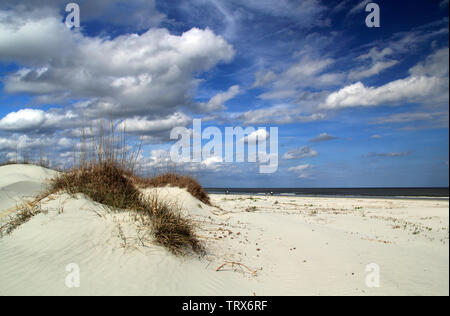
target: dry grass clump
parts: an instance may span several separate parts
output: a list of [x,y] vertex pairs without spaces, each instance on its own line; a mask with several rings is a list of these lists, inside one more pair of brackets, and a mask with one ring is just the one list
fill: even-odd
[[89,197],[94,201],[111,207],[115,209],[129,209],[134,207],[140,203],[140,193],[126,176],[126,172],[122,169],[114,164],[105,162],[73,170],[69,172],[60,174],[51,181],[51,188],[52,192],[63,191],[73,194],[82,193]]
[[4,224],[0,227],[0,237],[3,237],[10,234],[16,229],[23,224],[27,222],[33,217],[38,214],[42,211],[38,208],[27,205],[21,209]]
[[142,194],[133,184],[132,179],[139,179],[131,173],[111,162],[104,162],[73,170],[58,176],[51,182],[51,192],[65,191],[71,194],[82,193],[94,201],[110,207],[114,210],[126,210],[135,211],[140,216],[141,220],[151,231],[156,241],[160,244],[168,249],[173,253],[179,255],[186,253],[186,251],[192,250],[197,253],[202,253],[202,247],[195,234],[193,225],[189,220],[184,218],[173,208],[169,205],[155,200],[148,200]]
[[138,184],[147,187],[156,187],[173,186],[181,188],[186,188],[188,192],[199,200],[208,205],[211,205],[210,199],[208,194],[197,180],[191,177],[186,175],[182,175],[174,173],[166,173],[147,179],[137,179]]
[[167,203],[158,201],[156,197],[152,197],[152,199],[146,201],[142,210],[146,216],[141,222],[151,226],[155,240],[161,245],[165,247],[175,254],[183,254],[188,249],[192,249],[195,253],[204,254],[204,250],[202,245],[195,235],[194,227],[190,220],[182,217],[179,212],[174,209],[175,208]]

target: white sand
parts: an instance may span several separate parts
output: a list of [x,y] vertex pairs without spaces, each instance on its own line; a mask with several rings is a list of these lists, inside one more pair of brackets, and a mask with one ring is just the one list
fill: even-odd
[[[208,254],[203,258],[176,258],[154,242],[136,224],[130,212],[113,213],[79,195],[76,199],[64,194],[49,197],[40,204],[44,212],[21,226],[9,236],[0,239],[0,295],[266,295],[449,295],[449,200],[411,200],[275,197],[263,197],[211,195],[212,202],[220,208],[207,206],[194,198],[184,190],[176,188],[160,188],[156,190],[146,190],[147,194],[158,194],[159,198],[179,205],[185,215],[193,219],[197,225],[199,237],[206,243]],[[23,182],[32,182],[43,185],[42,168],[26,166],[0,167],[1,188],[8,188],[8,196],[14,196],[13,187],[19,196],[36,194],[38,187],[31,187],[30,193]],[[366,265],[371,263],[379,264],[381,286],[377,288],[366,288]],[[66,265],[76,263],[80,269],[80,288],[66,288]],[[258,272],[256,276],[235,267],[226,266],[224,271],[216,272],[217,267],[228,261],[239,262]],[[31,175],[33,180],[22,180]],[[0,214],[3,221],[7,218]]]
[[0,218],[15,209],[15,207],[33,199],[34,196],[45,190],[46,186],[46,179],[52,178],[57,172],[40,167],[29,165],[9,165],[0,167]]

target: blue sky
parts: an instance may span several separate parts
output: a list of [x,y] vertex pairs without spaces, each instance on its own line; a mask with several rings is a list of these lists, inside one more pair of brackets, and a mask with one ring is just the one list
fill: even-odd
[[365,6],[372,1],[268,0],[179,0],[169,1],[119,0],[79,1],[81,29],[69,29],[64,25],[66,1],[52,0],[23,1],[3,0],[0,6],[0,160],[14,159],[18,155],[32,155],[42,150],[59,166],[69,166],[83,126],[102,117],[111,118],[119,128],[126,121],[127,131],[145,143],[140,163],[150,170],[160,170],[169,164],[170,130],[177,126],[192,127],[193,118],[202,118],[204,126],[216,126],[223,129],[227,126],[279,127],[279,168],[275,174],[259,174],[257,165],[209,161],[182,167],[198,176],[204,185],[212,187],[287,187],[448,186],[449,35],[448,0],[396,1],[373,1],[380,6],[381,24],[379,28],[367,28]]

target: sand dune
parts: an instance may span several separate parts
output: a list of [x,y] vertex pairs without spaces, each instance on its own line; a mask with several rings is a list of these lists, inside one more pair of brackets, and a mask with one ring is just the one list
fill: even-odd
[[[200,258],[194,257],[178,258],[156,244],[137,224],[130,212],[111,212],[101,205],[90,201],[81,195],[74,197],[64,194],[50,196],[41,202],[43,212],[21,226],[10,235],[0,239],[0,295],[279,295],[449,295],[449,200],[408,200],[237,196],[211,195],[212,201],[217,207],[208,206],[197,200],[183,189],[175,188],[146,189],[145,194],[158,194],[159,198],[178,205],[182,213],[195,221],[198,235],[207,247],[207,256]],[[29,166],[9,166],[0,168],[1,186],[12,196],[30,196],[45,187],[45,178],[53,173],[42,168]],[[380,268],[380,287],[370,288],[366,286],[366,265],[376,263]],[[66,287],[67,266],[74,263],[80,268],[80,288]],[[242,263],[245,267],[226,265],[219,273],[215,269],[227,262]],[[12,201],[4,202],[2,196],[2,208]],[[247,268],[257,272],[254,276]]]
[[54,176],[57,172],[47,169],[31,165],[9,165],[0,167],[0,218],[5,215],[10,212],[10,209],[25,202],[25,201],[32,200],[34,196],[45,190],[46,186],[46,180]]
[[[140,244],[136,227],[130,213],[111,214],[102,207],[83,198],[75,199],[62,194],[45,204],[49,214],[41,214],[22,226],[12,235],[0,240],[0,255],[2,259],[0,263],[0,295],[139,295],[184,295],[188,293],[195,295],[212,295],[233,288],[240,294],[249,294],[242,286],[243,280],[237,275],[231,277],[206,270],[204,261],[195,259],[189,260],[176,258],[160,247],[147,242],[145,248]],[[68,288],[65,283],[67,264],[76,263],[80,269],[80,288]],[[127,239],[122,239],[121,234],[125,235]]]

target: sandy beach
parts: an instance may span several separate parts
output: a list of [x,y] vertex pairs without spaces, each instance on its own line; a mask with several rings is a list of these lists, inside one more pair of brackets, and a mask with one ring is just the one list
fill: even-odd
[[[159,198],[178,206],[183,215],[193,220],[196,225],[196,234],[205,243],[206,255],[202,257],[196,256],[176,257],[152,241],[134,220],[130,212],[113,212],[81,195],[73,196],[63,193],[48,196],[36,205],[42,212],[19,227],[9,235],[0,238],[0,295],[227,295],[449,295],[449,201],[432,199],[394,199],[275,196],[211,195],[212,206],[202,203],[182,188],[145,189],[145,195],[157,194]],[[7,222],[21,205],[46,188],[46,180],[56,173],[36,166],[15,165],[0,167],[0,225]],[[66,281],[69,272],[65,269],[73,263],[80,269],[80,287],[68,287]],[[366,278],[371,273],[365,270],[371,264],[379,267],[379,287],[367,287]]]

